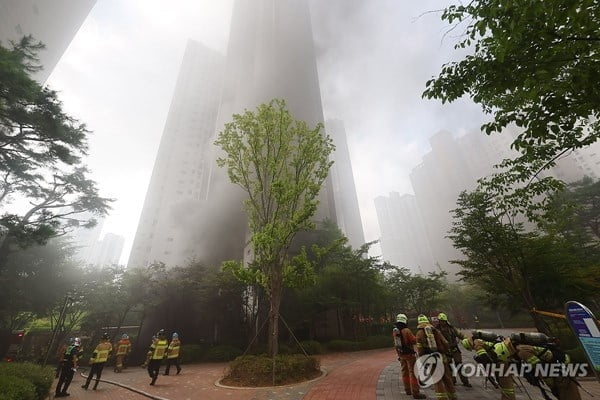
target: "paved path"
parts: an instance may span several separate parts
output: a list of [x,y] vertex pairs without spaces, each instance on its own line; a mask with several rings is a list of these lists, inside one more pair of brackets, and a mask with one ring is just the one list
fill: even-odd
[[[145,370],[139,367],[131,367],[116,375],[110,368],[105,369],[103,379],[118,382],[149,394],[153,397],[138,394],[121,387],[101,382],[97,391],[85,391],[80,387],[85,379],[78,375],[71,384],[69,400],[142,400],[150,398],[174,400],[308,400],[408,400],[412,398],[404,394],[399,379],[399,367],[393,348],[360,352],[328,354],[320,357],[322,366],[327,370],[327,375],[315,381],[286,387],[239,389],[220,387],[214,384],[224,375],[227,363],[184,365],[181,375],[159,376],[155,386],[149,386],[150,379]],[[472,380],[473,388],[457,387],[459,400],[475,400],[500,399],[499,392],[483,386],[483,381],[479,378]],[[582,393],[583,400],[600,400],[600,385],[597,381],[586,380],[581,383],[585,388],[593,392],[595,398]],[[537,390],[525,383],[532,400],[542,400],[541,396]],[[530,400],[525,393],[517,391],[517,400]],[[435,398],[432,389],[423,390],[430,400]]]

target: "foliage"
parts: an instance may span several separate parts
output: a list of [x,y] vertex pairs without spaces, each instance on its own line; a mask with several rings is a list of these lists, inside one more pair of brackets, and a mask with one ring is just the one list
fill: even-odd
[[[30,383],[34,389],[34,399],[38,400],[42,400],[47,397],[54,379],[54,372],[52,368],[48,367],[43,367],[35,364],[27,363],[2,363],[0,366],[0,378],[5,377],[20,378]],[[14,397],[19,399],[27,397]],[[0,385],[4,389],[5,385]]]
[[303,355],[278,355],[273,358],[265,356],[247,356],[239,357],[230,364],[225,377],[221,382],[227,385],[240,386],[261,386],[282,385],[299,382],[315,378],[321,374],[319,361],[313,357],[306,357]]
[[3,390],[0,394],[0,400],[36,400],[36,393],[34,385],[29,381],[23,378],[3,375],[0,375],[0,386]]
[[206,361],[217,362],[230,361],[242,355],[242,351],[238,348],[232,346],[226,345],[218,345],[210,348],[206,354],[203,359]]
[[182,345],[180,352],[180,363],[196,363],[201,361],[204,357],[208,351],[209,347],[206,345],[199,345],[196,344],[192,345]]
[[6,269],[0,269],[0,284],[3,289],[0,293],[0,328],[11,329],[21,329],[37,316],[48,316],[52,313],[53,309],[61,304],[65,294],[73,288],[80,279],[80,272],[71,259],[74,249],[66,240],[59,239],[50,241],[46,246],[33,246],[27,249],[9,254],[5,260]]
[[411,274],[408,269],[394,266],[389,266],[389,270],[386,275],[385,282],[385,286],[394,310],[403,310],[403,313],[416,314],[429,314],[437,309],[441,302],[440,295],[446,287],[445,272],[436,273],[432,272],[425,276]]
[[[293,240],[299,231],[312,229],[315,225],[310,219],[317,209],[319,191],[328,174],[331,163],[327,158],[334,148],[330,138],[322,133],[320,124],[314,129],[310,129],[305,122],[294,120],[283,100],[273,100],[268,104],[260,105],[255,112],[247,111],[241,115],[233,115],[233,121],[226,124],[215,143],[222,148],[226,156],[217,160],[219,166],[226,168],[231,182],[241,187],[247,196],[244,205],[248,214],[252,248],[252,260],[245,274],[248,279],[248,270],[253,273],[252,279],[264,287],[270,300],[269,329],[269,346],[271,355],[277,354],[278,318],[283,286],[286,281],[309,280],[311,268],[302,251],[298,257],[289,259],[289,249]],[[242,273],[242,268],[237,268],[238,273]]]
[[600,68],[600,8],[591,0],[578,1],[558,0],[554,2],[494,0],[475,0],[464,4],[452,5],[444,10],[441,18],[454,26],[450,29],[465,31],[455,47],[472,49],[472,53],[457,62],[451,62],[444,65],[439,76],[427,82],[423,97],[440,99],[444,102],[451,102],[465,95],[469,96],[493,117],[492,121],[483,125],[481,129],[488,134],[500,132],[511,123],[522,130],[512,145],[521,154],[516,158],[502,163],[503,170],[486,181],[498,191],[491,201],[505,202],[506,208],[523,207],[532,219],[543,205],[536,205],[540,193],[551,192],[561,188],[561,183],[552,178],[534,179],[539,172],[552,166],[559,157],[595,142],[600,134],[600,87],[589,83],[598,81]]
[[307,340],[309,341],[300,341],[300,345],[296,347],[296,353],[300,353],[305,352],[309,355],[321,354],[322,352],[322,348],[321,344],[317,341],[311,340]]
[[[84,125],[64,113],[56,92],[41,86],[30,77],[30,73],[38,69],[36,54],[44,46],[27,36],[9,49],[0,45],[0,205],[6,206],[15,196],[29,200],[31,207],[24,214],[6,213],[0,217],[0,224],[9,229],[8,234],[0,248],[0,258],[4,258],[11,251],[36,244],[44,244],[48,238],[65,233],[75,226],[95,226],[95,219],[86,220],[81,217],[85,211],[98,216],[106,215],[111,199],[100,197],[95,182],[88,178],[89,172],[83,162],[88,147],[87,140],[88,132]],[[0,259],[0,268],[4,260]]]
[[[547,309],[561,309],[564,302],[575,296],[582,299],[589,298],[595,294],[600,286],[593,277],[597,275],[600,258],[597,248],[591,247],[579,236],[561,235],[551,228],[544,231],[527,231],[523,225],[496,210],[486,194],[476,191],[470,193],[464,192],[459,196],[457,209],[453,210],[454,220],[449,236],[455,247],[463,252],[465,259],[452,261],[463,268],[459,273],[466,282],[478,285],[481,289],[490,294],[496,306],[501,305],[514,309],[520,308],[528,311],[534,308]],[[547,330],[540,319],[533,315],[539,329]],[[504,300],[504,304],[497,303]]]

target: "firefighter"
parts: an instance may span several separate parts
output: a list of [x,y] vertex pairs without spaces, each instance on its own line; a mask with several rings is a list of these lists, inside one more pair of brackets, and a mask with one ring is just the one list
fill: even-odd
[[78,367],[78,360],[81,343],[80,338],[74,338],[72,345],[68,346],[63,356],[59,379],[55,391],[55,397],[65,397],[70,395],[67,391],[69,386]]
[[448,343],[442,334],[430,324],[429,319],[421,313],[418,317],[417,323],[416,344],[418,356],[435,353],[440,353],[444,366],[444,373],[442,377],[435,385],[436,399],[442,399],[447,398],[451,400],[457,399],[455,388],[452,382],[452,375],[446,355],[449,351],[449,347]]
[[165,333],[162,328],[157,334],[157,338],[155,342],[152,343],[149,349],[148,354],[149,358],[148,369],[147,368],[150,378],[152,379],[150,385],[154,385],[158,377],[160,368],[163,358],[165,358],[168,345],[168,343],[165,337]]
[[[141,366],[143,367],[141,368],[147,368],[148,365],[152,354],[153,353],[149,351],[146,355],[146,357],[144,362]],[[158,339],[156,335],[153,335],[152,338],[152,344],[155,345]]]
[[[569,359],[567,355],[561,352],[556,348],[551,350],[547,347],[519,343],[515,342],[510,338],[505,338],[503,342],[499,343],[495,346],[495,352],[501,360],[517,362],[521,362],[535,366],[542,363],[568,363]],[[530,375],[525,377],[531,384],[540,388],[544,397],[548,397],[539,381],[541,379],[550,389],[553,395],[560,400],[581,400],[581,398],[576,381],[572,378],[565,376],[547,377],[541,377]],[[529,334],[520,334],[521,336],[525,337]]]
[[62,363],[64,355],[68,347],[72,345],[73,343],[74,338],[70,337],[67,341],[60,346],[56,354],[57,360],[57,365],[55,371],[55,379],[59,378],[60,372],[62,367]]
[[101,341],[96,347],[89,362],[91,366],[91,369],[86,380],[85,384],[80,386],[86,390],[87,390],[94,374],[96,377],[95,383],[92,390],[96,390],[102,374],[103,369],[112,351],[112,347],[108,333],[103,333]]
[[125,360],[128,355],[131,351],[131,343],[127,334],[123,334],[121,338],[115,346],[116,348],[116,360],[114,372],[119,373],[124,369]]
[[406,394],[411,395],[415,399],[426,399],[425,395],[420,393],[420,388],[417,380],[414,374],[414,369],[416,358],[414,347],[416,340],[415,336],[407,326],[407,316],[404,314],[397,314],[396,321],[393,331],[393,336],[394,344],[401,366],[401,374],[402,380]]
[[167,358],[166,369],[163,375],[169,375],[170,368],[173,363],[176,366],[178,375],[181,371],[181,368],[179,364],[180,347],[181,345],[179,338],[178,333],[172,333],[172,339],[167,349]]
[[[447,315],[444,313],[439,313],[438,318],[439,321],[438,328],[449,344],[449,354],[448,352],[449,362],[453,362],[456,367],[460,367],[462,364],[462,355],[458,346],[458,339],[465,339],[465,336],[452,325],[449,323]],[[472,387],[467,377],[462,374],[462,369],[458,368],[458,373],[463,386],[468,387]],[[453,383],[456,384],[456,377],[452,376]]]

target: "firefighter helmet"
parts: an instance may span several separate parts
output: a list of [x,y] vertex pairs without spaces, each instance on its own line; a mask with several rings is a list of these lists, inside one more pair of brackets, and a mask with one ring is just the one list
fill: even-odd
[[420,314],[417,319],[417,321],[419,324],[424,323],[429,323],[429,320],[426,315],[422,314]]
[[405,314],[399,313],[401,314],[397,314],[396,318],[396,322],[401,323],[407,324],[407,316]]
[[438,314],[438,318],[440,321],[444,321],[448,322],[448,318],[446,314],[444,313],[440,313]]
[[105,332],[104,334],[103,332],[102,339],[105,340],[109,340],[110,338],[109,334]]
[[81,344],[81,339],[77,337],[73,339],[73,345],[76,346],[80,346]]
[[121,338],[125,340],[130,338],[129,337],[127,334],[123,334]]

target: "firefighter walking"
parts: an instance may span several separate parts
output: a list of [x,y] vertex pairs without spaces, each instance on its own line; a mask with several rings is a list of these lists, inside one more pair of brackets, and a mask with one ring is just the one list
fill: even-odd
[[164,375],[169,375],[171,365],[174,364],[177,370],[176,374],[180,374],[181,368],[179,362],[180,348],[181,344],[180,342],[178,333],[172,333],[172,339],[168,346],[167,351],[167,358],[166,367]]
[[165,357],[168,346],[168,343],[165,337],[165,333],[162,328],[157,334],[157,340],[151,344],[148,353],[149,358],[148,367],[148,373],[151,379],[150,385],[154,385],[157,379],[162,361]]
[[119,373],[125,368],[125,362],[126,358],[130,353],[132,348],[131,343],[127,334],[123,334],[121,338],[117,343],[115,347],[116,347],[116,362],[114,372]]
[[95,383],[92,390],[96,390],[100,380],[102,373],[104,367],[112,351],[112,346],[109,340],[110,339],[108,333],[103,333],[101,341],[96,347],[89,362],[91,366],[91,369],[86,380],[85,384],[80,386],[86,390],[87,390],[92,379],[95,374],[96,377]]
[[407,326],[407,316],[404,314],[397,314],[396,321],[393,331],[393,336],[394,344],[401,366],[401,375],[406,395],[411,395],[415,399],[426,399],[425,395],[420,393],[420,388],[414,373],[414,368],[416,360],[416,354],[414,348],[416,341],[415,336]]
[[[462,355],[458,346],[458,339],[465,339],[465,336],[452,325],[449,322],[447,315],[444,313],[439,313],[438,318],[439,321],[438,328],[441,333],[449,344],[449,354],[448,352],[449,362],[453,363],[458,369],[458,374],[463,386],[468,387],[472,387],[467,377],[464,376],[462,372],[462,368],[458,368],[462,365]],[[456,377],[452,376],[453,384],[456,384]]]
[[68,346],[63,355],[58,383],[57,384],[55,392],[55,397],[66,397],[70,395],[67,391],[69,386],[78,367],[78,360],[81,343],[80,338],[75,338],[72,345]]
[[441,333],[431,325],[428,319],[424,314],[418,316],[418,321],[416,336],[416,346],[418,356],[421,356],[438,352],[443,363],[444,373],[441,379],[434,384],[436,395],[436,399],[446,399],[453,400],[457,399],[455,388],[452,381],[452,376],[446,355],[449,351],[449,347],[447,342]]

